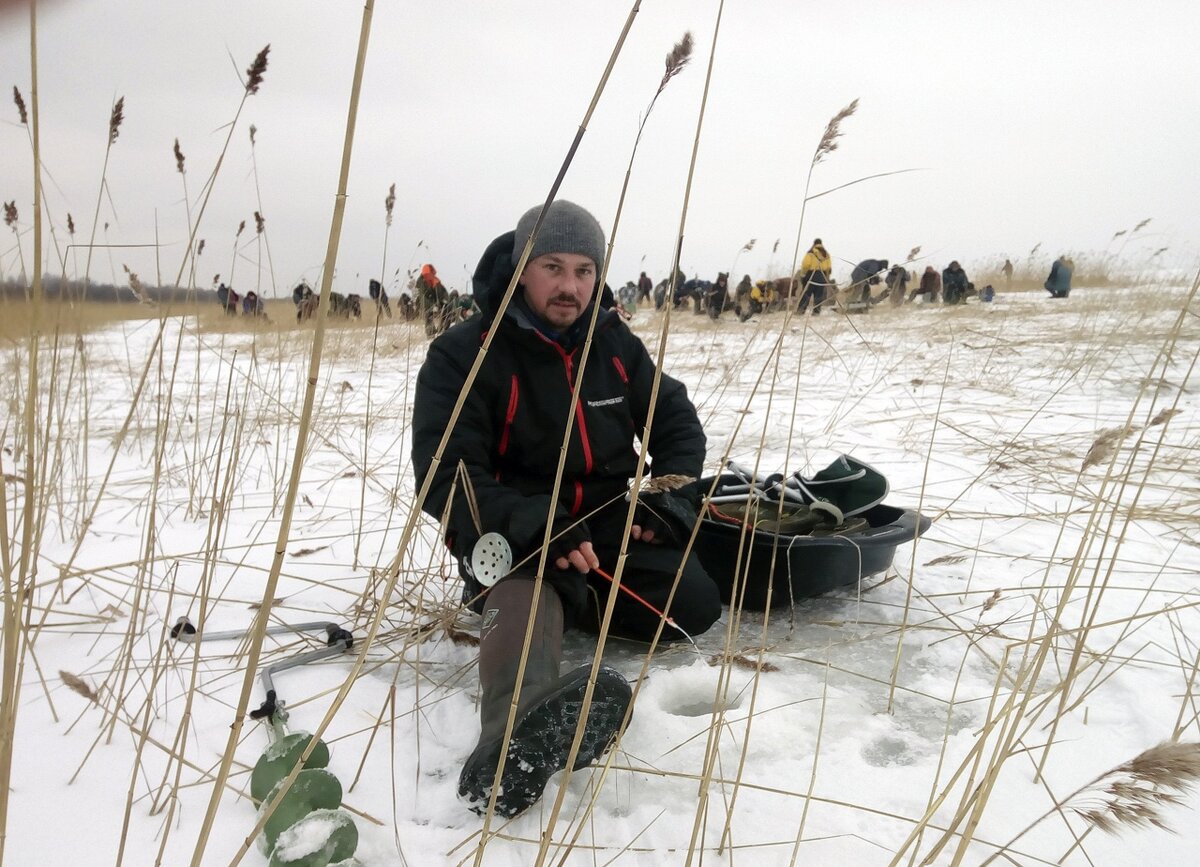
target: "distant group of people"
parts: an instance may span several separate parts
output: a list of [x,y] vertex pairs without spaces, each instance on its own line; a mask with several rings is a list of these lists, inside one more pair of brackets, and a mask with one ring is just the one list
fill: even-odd
[[[292,299],[296,309],[297,322],[309,321],[315,314],[319,306],[320,296],[303,280],[293,289]],[[360,319],[362,314],[361,297],[357,294],[344,295],[337,292],[331,292],[330,299],[329,315],[336,318],[349,319]]]
[[[669,303],[677,310],[691,308],[694,313],[716,319],[729,310],[742,322],[757,314],[778,312],[794,302],[796,312],[817,315],[836,300],[848,312],[863,312],[886,300],[896,307],[922,299],[927,303],[961,304],[973,297],[991,303],[997,291],[989,284],[978,291],[957,259],[941,271],[928,264],[920,275],[886,259],[866,259],[853,266],[848,287],[842,294],[832,276],[833,260],[819,237],[805,254],[796,277],[754,280],[746,273],[731,291],[728,272],[719,272],[715,281],[688,278],[680,271],[675,275],[674,292],[668,300],[672,279],[665,278],[655,284],[645,271],[616,290],[616,307],[627,319],[644,302],[661,311]],[[432,264],[427,262],[398,299],[398,315],[404,322],[423,321],[426,335],[432,338],[478,311],[473,294],[446,289]],[[252,290],[243,297],[222,282],[217,291],[218,302],[229,316],[265,317],[264,301]],[[1064,254],[1054,261],[1043,288],[1054,298],[1068,298],[1075,264]],[[360,295],[332,292],[329,315],[347,319],[361,319],[362,307]],[[320,298],[304,280],[292,292],[298,322],[312,319]],[[368,297],[376,303],[377,316],[393,316],[390,298],[380,280],[369,280]],[[1007,288],[1011,288],[1013,265],[1007,258],[1001,270]],[[873,287],[883,284],[880,295],[873,295]]]
[[461,294],[456,290],[447,290],[432,264],[425,264],[413,284],[415,303],[407,292],[402,293],[400,301],[403,319],[409,320],[420,318],[424,320],[425,334],[430,337],[435,337],[457,322],[469,317],[476,309],[473,296],[469,294]]
[[[906,263],[891,264],[887,259],[865,259],[855,265],[844,293],[832,277],[833,259],[819,237],[805,254],[795,278],[753,280],[747,273],[730,293],[728,272],[720,272],[716,280],[688,279],[680,272],[676,275],[674,292],[670,302],[676,310],[691,307],[694,313],[716,319],[731,309],[742,322],[756,314],[775,312],[794,302],[798,313],[818,314],[836,301],[846,312],[864,312],[886,300],[896,307],[922,299],[927,303],[962,304],[972,297],[989,304],[996,296],[996,288],[989,284],[978,290],[957,259],[940,272],[929,264],[920,275],[906,268]],[[652,302],[656,311],[665,308],[672,280],[665,278],[655,286],[644,270],[637,281],[629,281],[616,292],[619,307],[629,311],[644,301]],[[1074,263],[1064,255],[1055,261],[1044,286],[1053,298],[1065,298],[1069,295]],[[1002,269],[1009,289],[1014,266],[1007,259]],[[883,285],[882,293],[873,295],[873,287]]]
[[[418,277],[409,284],[414,293],[402,292],[398,300],[398,315],[404,322],[424,319],[426,335],[434,337],[456,322],[468,317],[475,309],[473,296],[469,294],[460,295],[456,290],[447,291],[438,277],[433,265],[425,264]],[[296,317],[299,322],[310,320],[319,308],[320,296],[303,280],[293,289],[292,299],[296,309]],[[362,316],[362,298],[357,294],[344,295],[333,291],[330,295],[329,316],[338,318],[359,320]],[[376,305],[376,316],[392,318],[393,314],[390,298],[379,279],[369,279],[368,296]],[[229,313],[235,312],[237,295],[222,284],[218,294],[219,300]],[[261,316],[262,304],[254,293],[248,293],[247,302],[251,297]]]
[[227,316],[244,316],[265,318],[264,302],[255,291],[248,292],[244,297],[223,283],[220,283],[217,290],[217,299]]

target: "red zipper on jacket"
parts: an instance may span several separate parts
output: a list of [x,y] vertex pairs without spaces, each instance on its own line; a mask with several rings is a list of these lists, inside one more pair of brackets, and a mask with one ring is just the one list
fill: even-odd
[[627,385],[629,384],[629,378],[623,364],[618,356],[613,356],[612,361],[623,383]]
[[498,449],[500,455],[505,455],[508,447],[511,431],[518,405],[519,393],[519,384],[517,374],[512,374],[510,395],[505,418],[505,423]]
[[[576,419],[585,461],[585,474],[590,474],[593,469],[593,457],[591,449],[581,400],[576,403]],[[569,354],[557,343],[537,332],[539,338],[557,350],[563,360],[566,377],[570,387],[574,389],[573,362],[574,351]],[[577,500],[581,499],[581,491],[577,491]]]

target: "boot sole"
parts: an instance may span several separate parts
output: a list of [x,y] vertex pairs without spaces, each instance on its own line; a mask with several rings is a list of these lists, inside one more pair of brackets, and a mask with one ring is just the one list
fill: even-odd
[[[495,814],[504,818],[515,817],[540,800],[549,777],[565,768],[579,719],[590,670],[586,667],[566,675],[558,690],[530,709],[515,722],[495,803]],[[620,730],[631,698],[631,687],[621,674],[608,667],[601,667],[598,673],[589,713],[574,770],[590,765],[606,752]],[[464,765],[459,781],[458,794],[472,811],[480,815],[486,813],[499,760],[500,740],[478,746]]]

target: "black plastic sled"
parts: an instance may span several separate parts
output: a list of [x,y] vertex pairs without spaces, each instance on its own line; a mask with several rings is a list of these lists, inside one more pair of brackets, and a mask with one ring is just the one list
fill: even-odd
[[[719,587],[724,603],[731,604],[736,586],[744,610],[766,610],[769,590],[771,607],[787,607],[799,599],[818,596],[835,589],[854,586],[864,578],[887,571],[899,546],[925,533],[932,521],[916,512],[878,504],[858,514],[867,526],[841,535],[787,535],[714,520],[708,515],[702,520],[694,548],[703,566]],[[746,587],[739,586],[744,575]],[[712,484],[710,478],[700,484]]]

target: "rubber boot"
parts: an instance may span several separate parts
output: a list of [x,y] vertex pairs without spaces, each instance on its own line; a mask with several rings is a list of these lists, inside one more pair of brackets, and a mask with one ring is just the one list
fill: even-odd
[[[529,618],[535,619],[516,715],[495,805],[495,814],[507,818],[518,815],[541,798],[546,783],[553,774],[566,767],[591,669],[590,664],[559,677],[564,617],[560,598],[549,584],[543,584],[536,611],[531,611],[535,584],[529,579],[509,578],[491,587],[485,603],[481,632],[479,666],[481,689],[481,735],[478,745],[466,761],[460,776],[458,794],[475,813],[484,814],[488,807],[512,701]],[[623,676],[613,669],[602,665],[598,671],[591,706],[574,769],[591,764],[607,750],[621,728],[631,697],[631,688]]]

